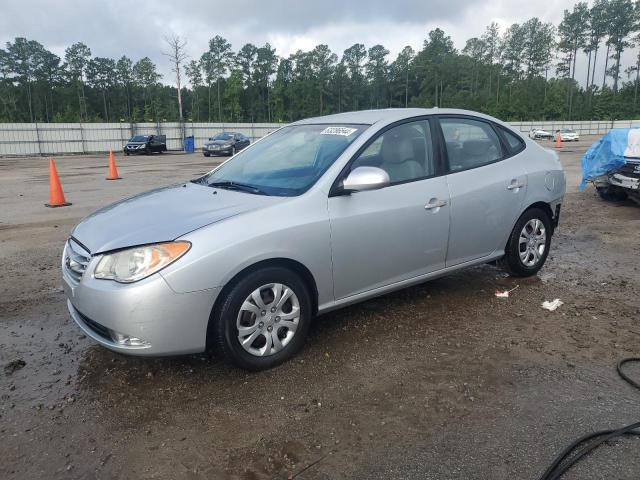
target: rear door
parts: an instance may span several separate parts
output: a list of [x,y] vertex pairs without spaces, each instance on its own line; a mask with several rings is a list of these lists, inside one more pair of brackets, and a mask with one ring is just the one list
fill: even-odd
[[447,184],[449,189],[451,222],[446,265],[448,267],[479,259],[505,247],[506,240],[522,210],[527,186],[527,178],[520,154],[512,148],[493,123],[476,117],[464,116],[440,116],[439,120],[448,164]]

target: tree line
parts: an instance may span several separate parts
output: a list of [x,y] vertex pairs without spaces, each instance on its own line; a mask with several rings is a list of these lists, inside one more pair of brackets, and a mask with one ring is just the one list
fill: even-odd
[[[68,47],[62,59],[34,40],[18,37],[0,50],[0,122],[113,122],[168,121],[263,122],[287,122],[302,118],[352,110],[394,107],[451,107],[481,111],[506,120],[593,120],[639,118],[638,91],[640,84],[640,52],[630,65],[622,65],[622,52],[640,44],[640,0],[597,0],[591,5],[582,1],[565,11],[561,22],[557,26],[535,17],[502,29],[495,22],[487,26],[483,36],[468,39],[462,51],[455,48],[451,37],[438,27],[428,33],[420,51],[406,45],[393,60],[384,45],[354,44],[338,55],[323,43],[310,51],[298,51],[286,57],[280,57],[271,45],[258,46],[248,43],[235,52],[229,42],[218,34],[209,41],[208,48],[199,58],[185,58],[185,41],[176,36],[168,40],[169,54],[180,90],[163,82],[176,80],[163,77],[148,56],[134,61],[126,56],[116,59],[92,56],[89,46],[79,42]],[[585,78],[577,78],[575,66],[579,57],[588,64]],[[599,79],[595,73],[605,71]]]

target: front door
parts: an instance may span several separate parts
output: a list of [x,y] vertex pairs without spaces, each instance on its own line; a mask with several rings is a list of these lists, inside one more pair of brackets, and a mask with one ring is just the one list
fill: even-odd
[[436,175],[429,122],[423,120],[405,123],[387,130],[373,140],[365,150],[351,163],[350,170],[363,166],[374,166],[384,169],[390,175],[390,186],[377,190],[330,197],[328,203],[331,228],[332,255],[334,278],[334,293],[337,300],[415,277],[444,268],[449,227],[449,199],[446,177]]

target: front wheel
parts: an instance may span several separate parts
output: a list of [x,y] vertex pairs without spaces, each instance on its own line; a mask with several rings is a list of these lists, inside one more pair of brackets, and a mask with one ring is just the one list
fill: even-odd
[[281,267],[268,267],[251,273],[242,278],[231,288],[218,311],[214,311],[210,323],[210,332],[214,344],[227,360],[242,368],[255,371],[269,369],[289,359],[302,347],[305,341],[313,314],[311,296],[305,283],[297,273]]
[[515,276],[525,277],[534,275],[543,267],[548,255],[551,241],[552,229],[550,216],[544,210],[537,208],[531,208],[522,214],[513,229],[506,246],[505,255],[500,263],[507,272]]

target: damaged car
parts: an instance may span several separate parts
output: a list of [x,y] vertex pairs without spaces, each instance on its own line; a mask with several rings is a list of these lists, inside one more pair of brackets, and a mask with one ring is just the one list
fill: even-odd
[[622,201],[628,198],[640,204],[640,129],[613,129],[590,147],[581,160],[583,178],[579,189],[584,190],[588,182],[592,183],[602,199],[609,201]]

